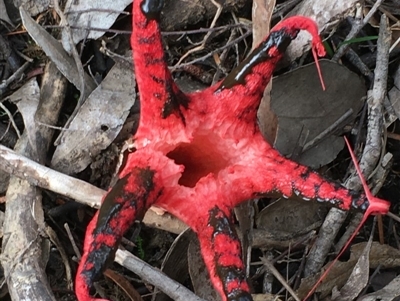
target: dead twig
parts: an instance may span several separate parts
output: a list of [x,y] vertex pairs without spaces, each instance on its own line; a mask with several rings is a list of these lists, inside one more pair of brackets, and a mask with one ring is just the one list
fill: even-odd
[[48,236],[53,245],[55,245],[60,255],[65,268],[65,276],[67,284],[68,289],[73,290],[73,279],[71,267],[69,263],[69,257],[66,252],[56,233],[51,227],[47,226],[45,228],[46,233]]
[[27,180],[33,185],[41,187],[55,192],[76,200],[86,200],[82,203],[92,207],[99,207],[100,203],[105,191],[98,188],[83,181],[69,177],[61,173],[46,167],[36,162],[18,154],[4,146],[0,145],[0,168],[5,171],[11,174]]
[[[377,48],[377,61],[375,71],[375,79],[373,89],[368,92],[368,97],[367,101],[369,117],[368,118],[368,129],[365,147],[360,162],[360,166],[365,175],[372,176],[377,163],[381,157],[382,149],[383,148],[382,143],[384,107],[383,104],[386,93],[386,89],[388,74],[389,56],[389,52],[391,41],[391,32],[388,25],[388,21],[386,16],[382,14],[380,26],[380,31]],[[359,189],[360,185],[358,174],[353,174],[347,181],[348,185],[354,189]],[[345,235],[340,240],[336,250],[340,249],[350,235],[349,231],[346,231]],[[389,171],[387,167],[379,173],[382,177],[386,177],[384,173]],[[357,215],[353,218],[358,224],[361,220],[361,216]],[[376,186],[381,187],[383,183],[380,180],[380,184]]]
[[0,104],[0,108],[7,114],[12,125],[14,129],[15,130],[18,137],[19,138],[21,138],[21,134],[16,124],[12,114],[11,113],[4,105],[1,101]]
[[235,39],[229,44],[227,44],[212,51],[201,57],[195,59],[186,63],[179,64],[172,67],[169,69],[175,70],[185,67],[204,60],[210,57],[215,53],[222,51],[227,48],[231,47],[236,44],[240,42],[252,34],[251,30],[249,30],[241,36]]
[[22,66],[7,79],[0,83],[0,96],[4,93],[5,89],[15,80],[21,76],[27,68],[29,66],[30,62],[25,62]]
[[[364,19],[361,19],[362,9],[360,4],[358,4],[356,17],[355,22],[352,27],[351,30],[347,36],[346,35],[345,41],[347,41],[354,38],[369,21],[378,9],[381,4],[383,0],[377,0],[371,9],[365,17]],[[347,50],[349,48],[350,44],[343,44],[336,52],[332,59],[332,61],[333,61],[337,62],[344,54]]]
[[[210,37],[212,32],[208,31],[206,35],[204,37],[201,43],[196,47],[191,49],[184,54],[179,60],[175,66],[180,65],[183,60],[191,54],[199,51],[204,49],[206,43]],[[215,27],[217,21],[223,9],[223,6],[216,1],[214,0],[210,0],[217,8],[216,12],[209,28],[211,29]]]
[[[360,167],[366,175],[370,175],[375,167],[380,157],[382,146],[383,122],[383,103],[386,93],[386,88],[388,75],[389,57],[389,51],[391,40],[391,34],[386,16],[382,15],[378,42],[376,67],[374,72],[375,74],[375,79],[373,89],[368,92],[368,97],[367,101],[368,107],[368,129],[366,143],[360,163]],[[359,189],[361,185],[360,185],[358,176],[355,173],[347,182],[353,189],[355,188]]]
[[[227,49],[223,50],[221,54],[220,54],[218,58],[217,65],[218,67],[214,75],[212,80],[212,84],[215,84],[220,79],[221,71],[225,71],[222,66],[227,57],[229,52],[227,47]],[[237,34],[237,30],[232,30],[228,39],[227,44],[230,44],[235,38]],[[237,54],[236,56],[237,60],[236,61],[236,66],[240,63],[239,59],[238,50],[238,46],[239,45],[235,44],[236,49],[235,49]],[[238,24],[238,21],[234,13],[232,11],[232,16],[235,22],[235,24]],[[239,30],[242,36],[244,34],[243,30],[239,26]],[[246,40],[243,41],[246,42]]]
[[154,268],[145,262],[134,256],[127,251],[123,251],[119,249],[116,253],[115,261],[124,266],[141,277],[145,281],[151,283],[165,293],[174,300],[181,301],[205,301],[196,295],[181,284],[171,279],[163,273],[158,269]]
[[316,145],[322,141],[327,137],[328,137],[334,133],[339,127],[341,125],[349,119],[353,114],[354,113],[352,109],[349,109],[339,118],[322,132],[315,137],[315,138],[308,142],[303,146],[302,152],[304,152],[312,148]]
[[296,301],[301,301],[293,290],[279,272],[275,267],[270,261],[263,257],[262,256],[261,260],[266,267],[271,271],[276,278],[285,288],[291,295]]
[[[390,168],[393,162],[393,156],[391,153],[387,153],[382,160],[382,161],[378,166],[375,174],[372,180],[374,181],[372,192],[375,196],[383,185],[386,178],[390,170]],[[363,214],[357,213],[352,219],[349,225],[346,230],[346,231],[335,246],[336,253],[338,253],[348,240],[361,221]],[[382,245],[383,235],[383,231],[380,230],[379,235]],[[378,218],[378,227],[382,227],[382,220]],[[397,217],[395,220],[399,220]]]
[[80,253],[79,249],[76,244],[70,228],[68,224],[66,223],[65,222],[64,227],[65,229],[71,244],[75,253],[75,254],[80,261],[81,258],[81,251]]
[[[367,140],[360,163],[361,170],[363,171],[367,179],[375,167],[380,155],[382,146],[383,118],[383,101],[386,94],[386,84],[388,68],[388,53],[390,41],[390,32],[388,28],[386,15],[382,15],[381,24],[378,42],[378,52],[377,65],[375,71],[375,81],[373,90],[369,94],[368,104],[369,110],[368,127]],[[318,238],[310,251],[305,270],[305,276],[312,275],[320,271],[324,263],[326,257],[331,247],[331,243],[335,238],[348,213],[335,208],[332,208],[326,218],[320,230]],[[358,190],[362,187],[357,174],[353,174],[346,182],[346,187],[350,189]]]
[[[161,36],[190,35],[204,33],[221,31],[222,32],[235,28],[248,28],[248,26],[242,23],[236,23],[234,24],[229,24],[221,26],[216,26],[213,28],[201,28],[192,30],[178,31],[167,31],[161,32]],[[122,35],[131,35],[133,31],[129,30],[122,30],[110,28],[102,28],[90,26],[78,26],[70,25],[70,28],[76,30],[82,30],[98,32],[102,32],[118,34]],[[58,29],[62,29],[65,27],[62,25],[44,25],[43,28],[48,29],[52,29],[54,28]]]
[[[28,181],[12,176],[7,192],[7,204],[5,213],[4,232],[1,261],[12,300],[56,300],[47,280],[42,259],[42,236],[45,232],[46,228],[41,200],[41,191],[35,185],[31,185]],[[31,95],[22,98],[20,102],[38,103],[36,111],[39,115],[40,120],[51,124],[56,122],[63,102],[59,101],[59,97],[63,98],[66,87],[66,82],[53,64],[48,64],[43,79],[42,91],[47,91],[42,93],[39,101],[32,102]],[[25,131],[17,143],[15,149],[25,155],[43,163],[49,145],[52,138],[52,131],[37,127],[32,124],[25,124],[26,127],[34,128],[36,138],[32,146],[26,131]],[[67,266],[67,274],[71,275]],[[19,169],[17,164],[13,169]]]

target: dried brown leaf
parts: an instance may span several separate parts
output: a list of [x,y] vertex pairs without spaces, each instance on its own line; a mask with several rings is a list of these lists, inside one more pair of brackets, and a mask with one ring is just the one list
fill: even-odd
[[[319,294],[321,298],[327,296],[331,293],[334,286],[341,288],[347,281],[352,271],[363,251],[367,243],[363,242],[352,246],[350,259],[345,262],[337,262],[333,267],[330,272],[315,292]],[[371,247],[369,259],[369,265],[370,269],[376,269],[379,265],[382,269],[389,268],[394,268],[400,266],[400,250],[399,250],[387,245],[382,245],[377,242],[373,242]],[[319,278],[321,273],[303,279],[299,288],[297,291],[299,297],[304,298]],[[329,262],[324,268],[324,269],[330,265]]]
[[55,152],[51,163],[53,168],[68,174],[76,173],[81,171],[91,163],[93,157],[97,156],[100,152],[111,144],[120,131],[135,101],[135,95],[132,71],[121,64],[116,63],[103,81],[92,93],[81,107],[78,113],[63,136],[61,143],[57,148]]
[[[320,64],[326,85],[326,91],[322,91],[319,77],[314,64],[306,66],[285,74],[274,79],[274,87],[272,91],[272,109],[278,117],[279,122],[278,133],[275,146],[283,155],[294,155],[299,144],[306,145],[315,139],[346,114],[350,115],[348,122],[355,118],[362,105],[362,99],[366,94],[366,88],[362,79],[357,75],[341,65],[321,59]],[[325,165],[335,159],[338,152],[343,149],[344,142],[342,138],[331,133],[314,146],[295,157],[297,162],[316,168]],[[346,122],[339,124],[338,130],[344,126]]]

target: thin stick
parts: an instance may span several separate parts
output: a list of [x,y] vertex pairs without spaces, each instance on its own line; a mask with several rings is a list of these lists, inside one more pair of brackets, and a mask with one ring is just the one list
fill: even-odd
[[22,75],[25,70],[26,70],[30,63],[31,62],[25,62],[22,66],[13,73],[9,78],[5,80],[0,83],[0,96],[3,92],[2,91],[6,89],[11,82],[12,82]]
[[[347,41],[354,38],[369,21],[370,19],[375,13],[377,11],[383,0],[377,0],[371,9],[365,17],[364,19],[357,19],[356,22],[351,29],[351,30],[347,36],[346,35],[345,41]],[[346,43],[348,44],[343,44],[337,51],[331,60],[336,62],[343,56],[346,51],[350,46],[350,44]]]
[[241,36],[231,42],[231,43],[218,48],[210,52],[203,56],[193,60],[186,63],[182,63],[182,64],[171,67],[169,68],[175,70],[176,70],[183,67],[191,65],[198,62],[203,61],[208,58],[212,56],[213,54],[223,50],[227,48],[231,47],[236,44],[240,42],[252,34],[251,30],[249,30]]
[[17,134],[18,138],[21,138],[21,134],[19,130],[11,113],[4,105],[1,101],[0,104],[0,108],[4,110],[8,116],[11,123]]
[[80,261],[81,258],[82,257],[78,247],[77,246],[73,237],[72,233],[68,224],[66,223],[65,222],[64,227],[66,231],[71,244],[75,253],[75,254]]
[[115,261],[123,266],[128,267],[132,271],[141,277],[143,280],[153,284],[154,285],[174,300],[179,301],[205,301],[196,295],[181,284],[171,279],[158,269],[155,268],[126,251],[118,250],[116,251]]
[[391,218],[399,223],[400,223],[400,217],[391,212],[389,212],[385,215]]
[[[187,57],[191,54],[199,51],[204,49],[205,47],[205,45],[212,33],[211,31],[208,31],[206,35],[204,37],[202,41],[199,46],[196,47],[191,49],[184,54],[179,60],[176,65],[178,65]],[[214,28],[217,21],[223,9],[223,6],[214,0],[210,0],[217,8],[217,10],[213,19],[210,26],[210,29]]]
[[347,120],[353,114],[353,110],[351,108],[346,111],[346,112],[327,128],[322,132],[315,137],[315,138],[304,145],[302,152],[304,152],[310,149],[332,134],[333,132],[337,130],[340,125]]
[[270,261],[263,257],[262,256],[261,260],[264,265],[272,272],[277,279],[286,289],[296,301],[301,301],[293,290],[275,267]]

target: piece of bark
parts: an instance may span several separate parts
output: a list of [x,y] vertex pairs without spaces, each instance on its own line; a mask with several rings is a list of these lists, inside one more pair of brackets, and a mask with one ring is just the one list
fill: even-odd
[[[388,29],[386,16],[382,14],[381,25],[378,42],[378,55],[377,64],[375,70],[375,80],[373,90],[369,92],[368,108],[369,112],[366,144],[360,162],[360,167],[367,179],[375,167],[378,159],[382,150],[382,143],[381,139],[383,130],[383,101],[386,94],[386,90],[390,37],[390,29]],[[331,247],[331,243],[334,239],[339,231],[348,213],[332,207],[321,229],[318,238],[310,251],[305,268],[305,275],[309,276],[318,272],[322,267],[326,257]],[[353,190],[357,190],[361,188],[359,177],[355,172],[346,182],[346,187]]]
[[[1,263],[3,267],[9,290],[10,295],[12,300],[56,300],[47,281],[44,264],[41,259],[42,255],[41,245],[42,239],[40,235],[38,216],[42,210],[40,189],[31,185],[25,180],[20,179],[12,176],[6,196],[7,202],[4,226],[4,235],[2,249]],[[25,133],[17,145],[16,149],[26,154],[31,152]]]
[[[32,185],[26,180],[13,176],[10,180],[10,184],[6,196],[6,207],[1,261],[12,300],[56,300],[50,288],[45,271],[45,265],[42,259],[42,251],[41,247],[42,239],[41,235],[44,230],[44,217],[41,199],[41,190],[37,187]],[[67,84],[65,79],[53,64],[48,64],[43,79],[41,97],[35,118],[45,124],[56,124]],[[47,154],[47,149],[52,138],[52,130],[46,127],[38,126],[35,140],[36,144],[33,148],[29,143],[28,134],[24,133],[15,148],[18,152],[39,161],[43,164]]]

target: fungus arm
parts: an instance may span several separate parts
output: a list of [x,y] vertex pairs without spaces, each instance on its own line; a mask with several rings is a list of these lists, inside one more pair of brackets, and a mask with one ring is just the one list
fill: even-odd
[[143,218],[144,214],[147,210],[156,200],[158,194],[156,186],[154,182],[154,172],[148,168],[134,168],[132,171],[121,177],[113,187],[106,195],[99,211],[97,212],[88,226],[85,238],[83,255],[79,265],[76,278],[75,289],[77,297],[79,301],[106,301],[103,299],[92,298],[89,293],[94,281],[101,275],[108,263],[112,262],[116,250],[121,239],[124,234],[135,221]]
[[185,121],[183,114],[183,110],[188,108],[189,100],[179,89],[173,80],[166,61],[158,21],[164,1],[160,0],[139,0],[133,2],[132,15],[132,33],[130,42],[133,52],[134,69],[140,94],[141,110],[140,122],[138,131],[136,135],[136,140],[147,139],[152,140],[153,135],[157,135],[158,128],[170,128],[179,123],[183,129]]
[[315,200],[319,202],[326,202],[342,210],[356,210],[366,212],[371,207],[371,203],[374,203],[372,211],[375,213],[386,214],[389,207],[388,202],[382,200],[374,202],[371,197],[367,197],[366,194],[347,189],[340,184],[327,180],[316,172],[309,168],[287,159],[281,156],[277,150],[270,149],[267,155],[248,163],[259,167],[255,176],[250,179],[251,183],[246,183],[246,185],[256,188],[262,194],[274,191],[281,193],[285,197],[298,197],[307,200]]
[[235,300],[248,301],[252,300],[249,290],[249,286],[246,280],[242,258],[240,241],[231,222],[232,217],[230,212],[226,213],[217,206],[209,209],[208,218],[202,219],[204,223],[193,226],[197,233],[199,239],[202,255],[207,268],[209,272],[211,281],[217,291],[220,295],[223,301],[233,301]]

